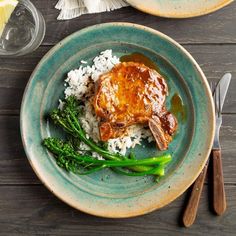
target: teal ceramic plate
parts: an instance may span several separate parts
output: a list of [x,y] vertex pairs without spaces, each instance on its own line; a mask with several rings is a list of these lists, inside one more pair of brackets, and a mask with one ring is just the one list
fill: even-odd
[[198,16],[207,14],[215,11],[227,5],[232,2],[234,1],[232,0],[144,0],[146,1],[140,0],[126,0],[129,4],[138,9],[147,13],[154,15],[171,18],[185,18]]
[[[214,125],[213,104],[208,84],[203,73],[198,65],[187,51],[173,40],[160,32],[140,25],[125,23],[107,23],[86,28],[71,35],[59,43],[45,55],[34,71],[26,88],[21,109],[21,133],[24,146],[28,159],[34,170],[43,183],[59,198],[70,205],[82,211],[98,216],[118,218],[141,215],[162,207],[172,201],[185,191],[194,181],[204,166],[212,144]],[[57,166],[54,159],[41,144],[43,138],[56,135],[58,131],[45,118],[46,114],[58,105],[58,99],[63,98],[64,82],[67,72],[78,67],[81,60],[86,60],[90,62],[96,56],[105,49],[112,49],[115,55],[120,56],[135,52],[139,52],[150,58],[159,67],[161,73],[166,77],[170,92],[167,102],[169,108],[171,99],[177,92],[181,97],[185,108],[186,116],[178,115],[179,129],[167,152],[172,152],[173,160],[167,169],[167,173],[157,184],[152,177],[131,177],[118,175],[109,170],[105,170],[88,176],[78,176],[64,171]],[[136,147],[135,151],[140,158],[160,154],[154,143],[148,145]]]

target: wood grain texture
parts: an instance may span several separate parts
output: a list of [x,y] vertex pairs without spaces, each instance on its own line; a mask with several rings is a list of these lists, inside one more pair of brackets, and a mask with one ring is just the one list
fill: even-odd
[[183,219],[183,223],[185,227],[190,227],[194,222],[196,218],[197,213],[202,192],[204,184],[207,171],[208,167],[208,163],[207,163],[198,177],[195,181],[190,191],[191,191],[189,200],[184,211]]
[[[25,86],[33,70],[42,57],[51,47],[40,47],[40,48],[32,54],[20,58],[6,59],[0,58],[0,94],[2,94],[0,101],[0,114],[19,114],[20,105]],[[232,72],[232,77],[231,84],[224,105],[223,112],[228,113],[236,113],[236,98],[235,94],[236,86],[236,45],[183,45],[193,56],[200,65],[210,82],[211,81],[215,81],[221,78],[222,75],[226,72]]]
[[211,14],[195,18],[183,19],[177,19],[179,20],[156,17],[146,14],[131,7],[124,8],[111,12],[89,15],[84,15],[75,19],[67,21],[57,21],[56,19],[59,13],[54,7],[57,1],[55,0],[34,0],[32,1],[42,13],[46,21],[47,29],[46,36],[43,45],[53,45],[68,35],[87,26],[108,22],[129,22],[144,25],[158,30],[172,37],[181,43],[236,43],[235,33],[236,31],[235,25],[231,22],[236,22],[236,2],[235,2],[216,12]]
[[5,116],[0,116],[0,176],[9,180],[5,181],[0,179],[0,184],[39,184],[40,182],[35,175],[25,155],[20,135],[19,121],[19,117],[9,116],[11,117]]
[[226,201],[224,184],[224,180],[222,164],[221,155],[221,150],[214,150],[212,151],[213,167],[213,204],[216,214],[221,215],[225,212],[226,208]]
[[[195,235],[226,236],[235,235],[236,227],[235,221],[236,215],[236,160],[235,156],[236,150],[236,98],[235,94],[236,86],[236,1],[230,5],[214,13],[205,16],[189,19],[166,19],[148,15],[129,7],[107,13],[85,15],[74,20],[57,22],[56,18],[59,12],[53,8],[58,0],[31,0],[45,17],[47,28],[46,36],[41,47],[33,53],[19,58],[0,58],[0,214],[0,236],[29,235],[97,235],[112,235],[116,236],[131,235],[139,236],[148,235]],[[233,76],[224,107],[223,125],[221,131],[222,158],[227,202],[227,209],[224,215],[220,217],[215,216],[211,209],[212,199],[207,180],[200,200],[198,214],[194,224],[190,229],[181,227],[182,210],[190,192],[186,193],[169,205],[160,210],[147,215],[131,219],[118,219],[114,220],[94,217],[80,212],[71,208],[59,200],[44,187],[35,175],[28,162],[21,143],[19,127],[19,112],[22,95],[31,73],[44,54],[59,41],[70,34],[87,26],[111,21],[126,21],[144,25],[158,30],[170,36],[179,42],[191,53],[200,65],[209,80],[217,80],[226,72],[231,72]]]
[[80,212],[70,207],[63,203],[54,196],[43,186],[0,186],[0,202],[1,206],[0,223],[0,235],[9,235],[13,236],[17,235],[56,235],[99,236],[124,236],[128,235],[141,236],[146,235],[151,236],[158,235],[179,236],[188,235],[228,236],[235,235],[236,225],[234,220],[236,217],[236,186],[226,186],[226,190],[228,198],[228,208],[224,216],[218,217],[209,211],[208,192],[206,185],[201,199],[198,216],[194,225],[188,229],[181,227],[179,220],[182,214],[181,210],[186,198],[186,193],[169,205],[155,212],[139,217],[127,219],[110,219],[94,217]]

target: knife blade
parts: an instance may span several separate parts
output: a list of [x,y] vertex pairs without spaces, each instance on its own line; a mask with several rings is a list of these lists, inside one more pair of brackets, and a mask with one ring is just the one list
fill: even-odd
[[215,123],[216,123],[214,140],[212,149],[215,150],[216,150],[220,149],[219,134],[220,129],[222,122],[222,116],[221,114],[223,106],[228,89],[231,79],[232,75],[230,73],[226,73],[220,80],[215,88],[215,89],[213,93],[213,97],[215,105],[215,110],[216,118]]
[[221,105],[220,110],[222,110],[225,99],[228,89],[229,85],[231,81],[232,76],[231,73],[226,73],[220,80],[217,85],[215,91],[218,89],[218,85],[220,88],[220,101],[221,99],[220,103]]
[[222,110],[225,99],[231,79],[231,74],[227,73],[222,78],[217,85],[215,89],[214,97],[215,105],[215,133],[213,145],[212,150],[213,172],[213,204],[214,210],[216,214],[221,215],[225,212],[226,208],[226,201],[224,183],[223,170],[222,165],[221,150],[219,138],[219,133],[222,122]]

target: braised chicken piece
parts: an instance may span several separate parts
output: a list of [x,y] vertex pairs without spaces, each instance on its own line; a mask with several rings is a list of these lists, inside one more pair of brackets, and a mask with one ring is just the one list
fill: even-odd
[[94,106],[96,115],[101,118],[100,128],[100,137],[102,141],[106,141],[109,139],[119,137],[125,134],[127,127],[137,123],[150,125],[149,127],[153,135],[160,150],[166,150],[177,127],[177,120],[171,113],[166,110],[165,103],[166,96],[168,93],[168,87],[163,77],[156,71],[140,63],[130,62],[122,62],[115,66],[111,71],[100,76],[96,88],[94,100]]

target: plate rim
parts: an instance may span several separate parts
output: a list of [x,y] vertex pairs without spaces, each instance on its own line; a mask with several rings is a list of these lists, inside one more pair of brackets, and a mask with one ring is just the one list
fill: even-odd
[[215,115],[213,111],[213,100],[211,96],[208,96],[210,100],[210,105],[211,110],[209,111],[212,118],[211,121],[212,132],[209,136],[210,144],[207,150],[207,154],[203,163],[199,166],[198,171],[192,180],[181,189],[174,197],[168,198],[168,202],[160,206],[155,206],[144,211],[141,211],[124,215],[122,214],[120,215],[115,213],[111,214],[100,214],[92,210],[82,209],[78,206],[71,203],[65,199],[59,194],[54,191],[51,185],[44,181],[39,172],[38,172],[31,159],[28,151],[27,144],[24,137],[23,122],[23,109],[27,94],[29,90],[30,85],[34,77],[38,70],[44,62],[49,56],[60,48],[61,44],[63,44],[72,37],[77,34],[89,30],[99,27],[106,26],[124,26],[133,27],[150,32],[159,36],[165,39],[173,44],[182,51],[183,51],[191,62],[195,66],[201,77],[206,89],[208,95],[212,95],[206,78],[203,72],[198,64],[188,51],[182,46],[173,39],[161,32],[146,26],[132,23],[124,22],[110,22],[108,23],[102,23],[87,27],[75,32],[67,37],[60,41],[47,52],[41,59],[33,71],[29,79],[24,91],[22,100],[21,104],[20,115],[20,129],[21,137],[25,153],[30,164],[37,176],[47,189],[54,194],[54,195],[65,203],[76,209],[89,214],[101,217],[110,218],[126,218],[138,216],[146,214],[155,210],[159,209],[165,205],[169,204],[183,193],[195,180],[198,176],[202,170],[206,163],[211,150],[212,143],[213,143],[215,124],[214,119]]
[[212,13],[216,11],[217,11],[235,1],[233,0],[222,0],[222,3],[220,3],[214,7],[212,8],[210,8],[204,11],[197,11],[194,13],[176,14],[168,13],[154,10],[151,8],[143,8],[136,5],[135,5],[134,1],[136,0],[124,0],[133,7],[145,13],[150,14],[156,16],[167,18],[178,19],[190,18],[202,16]]

